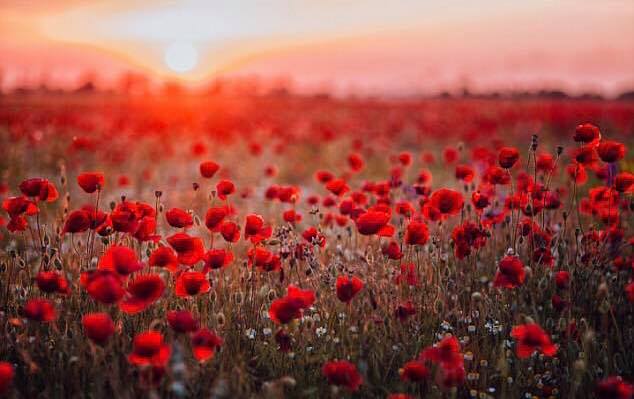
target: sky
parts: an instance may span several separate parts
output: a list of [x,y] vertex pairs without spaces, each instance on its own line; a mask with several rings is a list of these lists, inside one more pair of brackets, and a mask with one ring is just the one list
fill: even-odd
[[147,0],[106,1],[60,0],[45,2],[34,0],[0,0],[0,82],[3,88],[37,84],[44,80],[51,86],[71,87],[87,77],[95,77],[103,85],[111,84],[125,71],[141,72],[157,80],[177,80],[196,86],[216,77],[256,76],[265,80],[281,79],[292,83],[294,89],[307,91],[326,90],[341,94],[374,94],[405,95],[458,89],[465,86],[475,91],[543,88],[559,88],[574,93],[590,91],[611,95],[634,87],[634,0],[581,1],[490,1],[322,0],[203,0],[179,1]]

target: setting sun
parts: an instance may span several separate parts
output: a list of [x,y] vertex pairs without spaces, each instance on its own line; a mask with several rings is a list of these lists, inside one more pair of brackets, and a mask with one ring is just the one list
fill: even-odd
[[180,73],[188,72],[195,68],[198,63],[198,53],[195,47],[190,43],[174,43],[167,47],[165,51],[164,58],[165,63],[169,68],[175,72]]

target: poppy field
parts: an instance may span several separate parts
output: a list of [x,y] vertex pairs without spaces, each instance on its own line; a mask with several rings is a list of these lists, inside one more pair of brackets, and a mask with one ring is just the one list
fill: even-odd
[[575,398],[628,399],[634,393],[634,158],[634,102],[574,99],[500,99],[451,98],[396,100],[347,99],[283,94],[255,96],[233,95],[138,98],[90,94],[0,96],[0,330],[0,394],[12,398],[252,398]]

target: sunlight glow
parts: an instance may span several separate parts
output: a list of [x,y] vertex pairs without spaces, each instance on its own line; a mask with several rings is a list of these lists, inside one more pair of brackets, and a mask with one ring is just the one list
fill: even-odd
[[194,46],[190,43],[173,43],[167,47],[164,56],[165,64],[172,70],[179,73],[183,73],[188,72],[195,68],[198,63],[198,52]]

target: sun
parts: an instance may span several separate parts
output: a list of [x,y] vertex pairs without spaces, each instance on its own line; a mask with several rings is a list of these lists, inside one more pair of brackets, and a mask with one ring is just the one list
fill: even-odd
[[172,43],[166,49],[164,55],[164,61],[168,68],[178,73],[183,73],[188,72],[195,68],[198,63],[198,52],[194,46],[190,43]]

